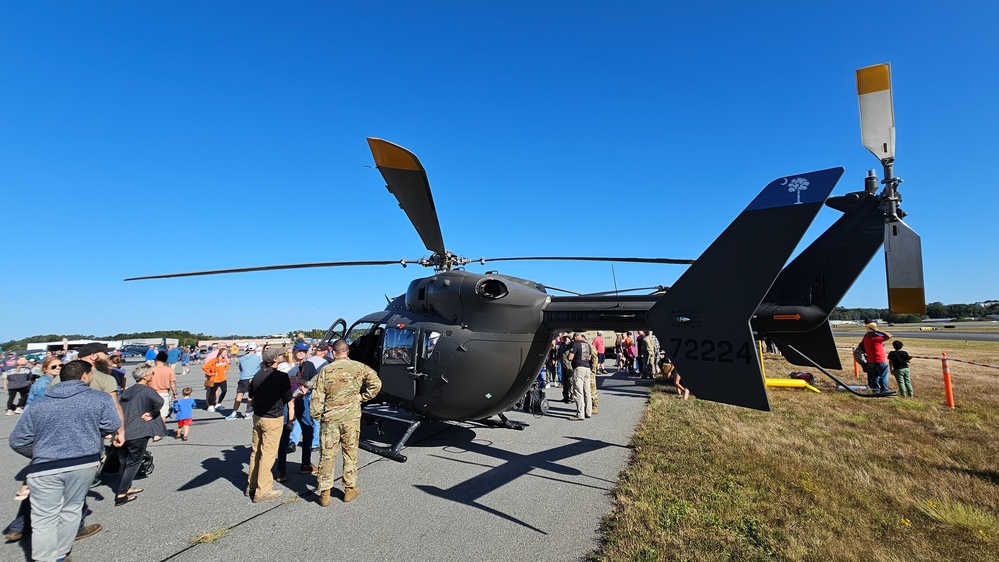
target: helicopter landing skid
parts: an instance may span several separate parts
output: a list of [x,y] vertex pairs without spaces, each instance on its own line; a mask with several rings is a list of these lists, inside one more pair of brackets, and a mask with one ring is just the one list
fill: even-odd
[[358,446],[365,450],[401,463],[407,462],[407,456],[400,452],[414,432],[421,424],[423,420],[404,410],[398,408],[394,409],[382,406],[367,406],[362,411],[362,416],[368,424],[374,424],[379,435],[384,434],[382,423],[386,421],[401,423],[407,426],[401,438],[391,447],[382,447],[366,441],[361,441]]
[[502,412],[496,416],[501,418],[497,421],[490,418],[475,421],[478,423],[489,426],[494,427],[509,429],[522,430],[530,426],[529,424],[508,419]]

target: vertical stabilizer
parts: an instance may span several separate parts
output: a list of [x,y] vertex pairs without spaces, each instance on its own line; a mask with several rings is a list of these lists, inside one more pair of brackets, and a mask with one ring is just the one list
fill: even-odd
[[779,178],[767,185],[754,200],[705,251],[688,270],[651,309],[647,316],[648,323],[675,364],[685,383],[698,398],[762,410],[770,410],[750,320],[788,259],[843,173],[842,167]]

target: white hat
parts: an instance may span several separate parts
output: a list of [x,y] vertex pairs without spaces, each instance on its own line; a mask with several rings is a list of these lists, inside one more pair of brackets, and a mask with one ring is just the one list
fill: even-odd
[[248,350],[255,351],[257,348],[257,346],[255,342],[251,342],[247,344],[246,349]]
[[601,335],[602,337],[603,333],[603,332],[598,330],[597,333],[597,335]]

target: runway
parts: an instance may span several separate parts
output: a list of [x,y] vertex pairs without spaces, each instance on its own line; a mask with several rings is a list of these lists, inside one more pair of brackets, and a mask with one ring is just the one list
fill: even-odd
[[[965,341],[974,341],[995,342],[999,341],[999,332],[979,332],[959,331],[943,329],[928,331],[894,331],[888,327],[884,328],[891,333],[895,339],[921,339],[942,340]],[[833,336],[846,338],[853,337],[860,338],[864,335],[862,331],[834,331]]]
[[[88,502],[94,513],[87,522],[103,524],[103,532],[74,544],[76,559],[209,560],[271,559],[304,560],[342,558],[363,561],[406,559],[453,561],[482,560],[580,561],[598,545],[600,519],[613,508],[610,493],[630,456],[628,442],[647,405],[648,386],[633,378],[616,375],[599,378],[600,414],[583,422],[567,422],[575,407],[560,403],[561,388],[547,389],[553,404],[549,415],[538,419],[521,411],[508,417],[531,424],[523,431],[485,427],[474,423],[431,423],[419,428],[403,452],[410,460],[400,464],[360,450],[358,482],[363,494],[351,504],[342,503],[335,490],[332,506],[320,509],[312,492],[316,477],[298,474],[300,453],[289,454],[289,480],[282,503],[254,504],[244,497],[252,421],[225,421],[221,415],[198,410],[188,443],[169,438],[149,446],[155,457],[155,473],[133,485],[145,489],[137,501],[115,508],[113,491],[107,485],[91,489]],[[5,446],[0,449],[0,461],[6,470],[0,493],[10,499],[21,482],[15,474],[28,462]],[[0,546],[0,560],[26,560],[28,541]],[[203,398],[200,370],[178,380],[178,387],[194,386],[196,398]],[[362,437],[387,445],[395,435],[377,435],[373,426],[363,426]],[[2,417],[0,423],[4,443],[17,418]],[[8,522],[18,506],[7,498],[0,516]]]

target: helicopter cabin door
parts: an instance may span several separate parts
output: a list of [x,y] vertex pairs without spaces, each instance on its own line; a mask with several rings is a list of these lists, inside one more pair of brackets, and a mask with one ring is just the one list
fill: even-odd
[[382,391],[404,400],[410,400],[415,397],[417,376],[414,360],[416,348],[417,330],[409,328],[385,327],[383,342],[381,350],[381,364],[378,373],[383,385]]

